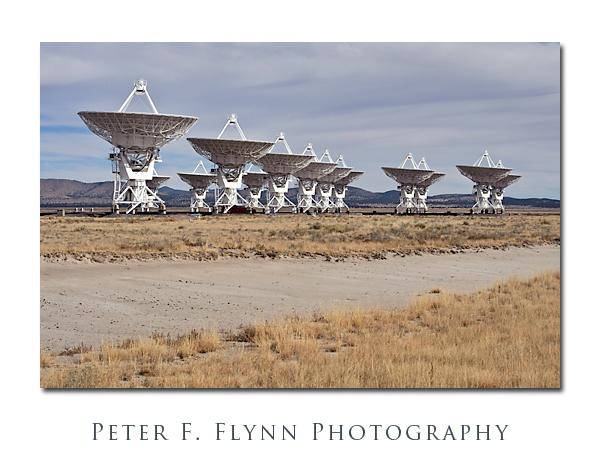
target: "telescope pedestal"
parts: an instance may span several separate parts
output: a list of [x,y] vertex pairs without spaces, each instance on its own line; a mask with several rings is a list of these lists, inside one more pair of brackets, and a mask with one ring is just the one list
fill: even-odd
[[[126,214],[135,213],[138,209],[142,212],[150,212],[150,208],[158,208],[161,213],[166,212],[165,202],[158,196],[156,191],[151,189],[146,183],[153,178],[155,162],[159,161],[157,157],[153,152],[145,153],[129,153],[125,150],[120,149],[118,153],[113,153],[108,156],[117,168],[115,171],[115,188],[113,194],[113,212],[119,212],[119,204],[124,204],[128,206]],[[124,187],[121,182],[122,175],[128,179]]]
[[215,209],[217,213],[221,207],[221,212],[225,214],[232,208],[236,206],[248,207],[248,202],[240,195],[238,191],[242,186],[242,167],[238,167],[233,169],[225,168],[219,165],[217,172],[217,184],[222,190],[220,195],[215,202]]
[[278,177],[270,175],[268,184],[269,198],[265,211],[267,213],[277,213],[282,208],[292,207],[293,214],[297,212],[296,205],[285,196],[288,191],[289,181],[290,175]]
[[298,202],[297,206],[298,212],[302,213],[307,212],[314,207],[316,208],[316,205],[313,199],[313,195],[315,194],[315,189],[317,184],[316,180],[299,180]]
[[398,205],[395,209],[395,213],[414,213],[417,209],[417,205],[414,200],[416,190],[414,186],[410,185],[399,185],[398,190],[400,199],[400,203]]
[[476,183],[473,188],[473,192],[476,196],[477,201],[471,209],[471,213],[488,213],[488,209],[493,212],[494,206],[488,201],[491,195],[491,191],[489,185]]
[[344,208],[348,214],[349,212],[349,208],[346,204],[344,200],[347,192],[347,188],[344,184],[343,186],[334,186],[333,195],[334,193],[334,199],[332,203],[333,208],[335,212],[340,213]]
[[428,209],[426,203],[427,196],[428,192],[428,188],[424,187],[417,187],[415,191],[416,197],[416,208],[418,213],[424,213],[428,212]]
[[218,213],[220,207],[223,214],[228,213],[231,208],[235,206],[247,207],[248,203],[238,192],[236,188],[229,188],[223,187],[220,195],[215,203],[215,208]]
[[316,207],[319,212],[327,212],[333,205],[331,202],[331,198],[333,187],[330,183],[325,183],[319,182],[317,186],[317,198]]
[[502,203],[504,195],[504,188],[496,188],[491,190],[491,203],[493,207],[495,213],[503,214],[504,210],[503,203]]
[[247,209],[250,211],[262,208],[264,211],[265,207],[260,201],[260,196],[262,189],[254,187],[250,188],[251,187],[247,188],[249,196],[247,203]]
[[199,213],[201,208],[207,209],[209,213],[212,212],[212,208],[205,202],[205,200],[207,193],[207,188],[191,188],[190,191],[191,195],[190,212],[195,213]]

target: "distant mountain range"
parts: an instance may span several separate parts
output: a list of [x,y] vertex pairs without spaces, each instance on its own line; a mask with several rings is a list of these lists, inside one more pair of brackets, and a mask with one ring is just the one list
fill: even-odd
[[[104,207],[111,206],[113,193],[113,181],[89,183],[63,179],[40,179],[40,207]],[[396,190],[392,190],[381,193],[371,192],[360,188],[349,186],[345,200],[349,207],[359,208],[380,207],[395,207],[398,203],[399,198]],[[443,194],[428,197],[427,205],[431,208],[470,208],[474,203],[474,196],[470,194]],[[560,208],[560,200],[556,200],[544,198],[532,198],[520,199],[504,196],[504,206],[512,206],[546,208]],[[162,187],[158,193],[168,206],[177,207],[189,207],[190,199],[189,191]],[[287,198],[296,201],[297,188],[290,188]],[[212,188],[205,199],[209,205],[214,201]]]

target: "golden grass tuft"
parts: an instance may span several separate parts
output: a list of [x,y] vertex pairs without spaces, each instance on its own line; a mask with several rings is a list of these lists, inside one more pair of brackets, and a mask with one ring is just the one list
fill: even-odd
[[50,356],[41,353],[41,387],[119,387],[306,388],[560,388],[560,272],[547,272],[522,282],[514,278],[473,294],[436,293],[418,297],[403,309],[335,309],[306,318],[292,316],[246,327],[236,334],[219,336],[215,331],[196,331],[174,338],[155,333],[147,339],[125,341],[120,344],[82,352],[77,363],[58,363]]

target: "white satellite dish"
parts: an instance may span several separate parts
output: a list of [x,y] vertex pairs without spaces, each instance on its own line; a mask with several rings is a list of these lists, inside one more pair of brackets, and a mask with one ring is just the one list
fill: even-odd
[[[322,176],[317,179],[317,210],[321,212],[328,212],[330,208],[334,208],[334,204],[331,200],[331,198],[335,182],[348,175],[352,171],[352,167],[347,167],[341,154],[336,161],[337,165],[334,170]],[[331,162],[331,157],[326,153],[330,160]]]
[[261,207],[265,213],[265,206],[260,201],[260,196],[268,181],[268,174],[265,172],[253,172],[247,171],[242,176],[242,182],[246,185],[249,196],[247,206],[249,210],[255,210]]
[[[121,107],[118,112],[80,111],[78,115],[92,132],[115,147],[109,156],[112,163],[115,176],[113,195],[113,212],[119,212],[119,204],[128,205],[127,213],[134,213],[138,208],[143,212],[149,212],[150,208],[159,208],[160,212],[166,213],[166,206],[153,189],[148,186],[150,181],[157,175],[154,169],[155,162],[160,162],[159,150],[168,143],[184,136],[197,121],[196,117],[162,114],[158,113],[146,89],[146,80],[139,79],[134,82],[134,89]],[[125,112],[134,95],[144,95],[150,103],[154,113]],[[158,187],[158,181],[149,185]],[[126,179],[126,183],[122,183],[122,179]]]
[[[213,210],[205,201],[208,189],[212,184],[216,182],[217,178],[216,174],[208,173],[205,168],[201,160],[192,173],[178,173],[178,176],[185,182],[191,186],[190,191],[191,193],[190,208],[191,213],[199,213],[201,208],[205,208],[209,213]],[[200,168],[201,172],[197,172]]]
[[[313,156],[313,160],[305,167],[292,174],[297,178],[299,187],[298,196],[298,203],[297,207],[299,212],[307,212],[312,208],[317,206],[313,198],[315,194],[315,189],[318,182],[318,178],[323,176],[333,171],[338,164],[335,162],[321,162],[317,157],[312,147],[311,143],[308,143],[303,154],[309,153]],[[327,149],[323,156],[328,155]]]
[[[381,168],[387,176],[398,182],[398,188],[400,202],[395,209],[396,213],[407,212],[405,213],[422,212],[427,212],[428,209],[425,202],[429,185],[426,185],[426,181],[432,177],[435,172],[428,167],[423,157],[417,166],[411,153],[408,153],[400,166],[396,168],[386,167]],[[409,161],[413,167],[404,167]],[[419,168],[422,164],[425,168]],[[438,178],[437,181],[442,178]]]
[[334,199],[333,203],[334,211],[339,213],[344,208],[348,214],[349,212],[349,208],[344,200],[347,192],[347,186],[351,183],[355,181],[365,173],[362,171],[356,171],[352,170],[349,174],[342,178],[334,182]]
[[[239,125],[235,114],[231,114],[225,126],[217,139],[191,138],[186,138],[196,152],[216,165],[217,183],[222,192],[215,202],[215,209],[226,213],[235,206],[249,207],[248,202],[236,191],[241,188],[243,171],[245,166],[255,162],[266,154],[276,142],[253,141],[247,140]],[[235,125],[243,140],[232,140],[218,139],[229,125]]]
[[254,163],[260,167],[268,174],[268,187],[269,193],[267,206],[265,208],[266,213],[277,213],[280,209],[290,207],[294,213],[297,211],[296,205],[287,198],[286,194],[288,190],[290,178],[292,173],[306,167],[313,160],[313,155],[307,155],[293,154],[285,139],[284,133],[279,133],[275,143],[280,141],[284,143],[288,153],[268,153]]
[[153,191],[156,191],[167,183],[171,178],[171,176],[164,176],[154,175],[152,179],[148,181],[147,182],[147,187]]
[[[477,212],[484,213],[489,213],[487,211],[503,213],[504,209],[501,202],[502,198],[496,199],[496,201],[490,202],[490,197],[492,197],[492,188],[494,184],[498,184],[501,179],[507,176],[512,169],[503,167],[501,161],[495,166],[486,150],[483,153],[473,166],[468,166],[458,165],[456,166],[460,173],[474,182],[472,194],[476,195],[476,202],[471,209],[471,213]],[[487,166],[480,165],[485,161]]]

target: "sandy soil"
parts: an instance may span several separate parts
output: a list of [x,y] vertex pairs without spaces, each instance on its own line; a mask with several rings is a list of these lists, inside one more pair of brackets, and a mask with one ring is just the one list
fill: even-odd
[[242,326],[290,313],[303,314],[324,310],[339,305],[346,307],[375,305],[390,306],[404,306],[414,295],[427,293],[434,287],[447,291],[468,292],[491,285],[512,275],[524,278],[538,272],[560,268],[560,245],[545,245],[532,247],[438,255],[389,256],[384,260],[348,259],[344,261],[318,259],[219,259],[215,261],[161,260],[106,264],[71,261],[53,262],[41,260],[41,296],[40,333],[41,349],[59,351],[81,344],[96,345],[126,337],[148,336],[153,330],[174,335],[201,328],[233,331]]

